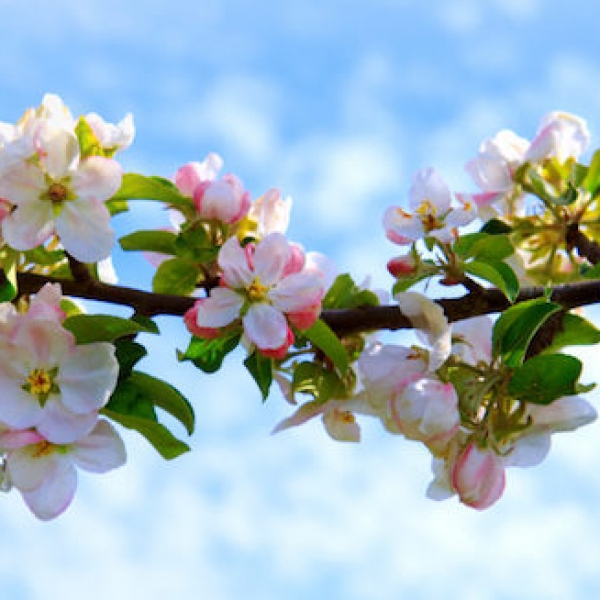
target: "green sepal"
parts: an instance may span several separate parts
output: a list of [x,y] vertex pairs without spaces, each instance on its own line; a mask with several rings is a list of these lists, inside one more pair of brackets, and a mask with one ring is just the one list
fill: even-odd
[[103,148],[99,140],[91,127],[87,121],[83,116],[80,116],[75,128],[75,133],[79,142],[80,156],[82,160],[92,156],[105,156]]
[[153,278],[152,285],[154,293],[159,293],[186,296],[191,294],[195,291],[200,275],[199,267],[195,264],[187,260],[180,258],[172,258],[161,263],[158,267]]
[[267,399],[273,379],[272,366],[272,359],[263,355],[257,350],[256,350],[244,360],[244,365],[257,384],[262,395],[263,401]]
[[177,357],[180,362],[186,361],[190,361],[198,368],[207,373],[212,373],[218,371],[222,365],[225,356],[234,350],[240,341],[241,335],[240,331],[234,331],[217,338],[210,340],[203,339],[193,336],[185,352],[177,351]]
[[168,255],[175,255],[175,242],[178,236],[172,232],[157,230],[143,230],[131,233],[120,238],[119,241],[122,249],[126,251],[142,251],[155,252]]
[[510,302],[514,302],[519,292],[519,282],[517,277],[512,268],[504,262],[500,261],[496,261],[484,262],[473,260],[462,265],[463,270],[469,274],[489,282],[500,290],[507,298]]
[[78,344],[83,344],[95,342],[113,342],[120,338],[141,333],[156,333],[156,327],[152,328],[136,322],[132,320],[119,317],[112,315],[98,315],[76,314],[66,318],[62,325],[74,335]]
[[581,361],[575,357],[563,354],[543,354],[532,357],[515,370],[508,384],[508,393],[520,400],[536,404],[546,405],[561,397],[578,393],[578,387],[577,382],[581,374],[582,368]]
[[332,362],[342,376],[345,375],[348,369],[348,358],[345,347],[337,336],[331,329],[322,319],[318,319],[311,328],[302,332],[302,335],[307,338],[310,342],[324,353]]
[[494,357],[501,357],[505,365],[512,367],[517,367],[521,365],[525,357],[528,348],[535,334],[549,317],[562,309],[561,305],[550,301],[544,298],[540,298],[513,305],[501,314],[495,323],[492,336]]

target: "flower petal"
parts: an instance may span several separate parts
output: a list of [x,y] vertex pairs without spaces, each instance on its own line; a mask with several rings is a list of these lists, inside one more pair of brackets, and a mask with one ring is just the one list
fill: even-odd
[[112,344],[101,342],[77,346],[61,362],[56,380],[61,392],[61,401],[70,410],[76,413],[87,413],[98,409],[105,405],[115,388],[119,371],[119,366],[115,356],[115,349]]
[[287,264],[290,259],[292,254],[292,250],[285,236],[280,233],[272,233],[267,236],[256,246],[256,250],[254,256],[254,269],[262,284],[266,286],[270,286],[278,282],[282,277]]
[[98,200],[78,198],[64,203],[63,208],[56,221],[56,230],[65,249],[77,259],[83,262],[96,262],[106,258],[110,255],[114,245],[114,232],[110,224],[110,214],[104,203]]
[[286,343],[288,332],[288,324],[283,314],[274,308],[266,304],[261,303],[252,305],[243,319],[243,324],[245,332],[249,339],[260,349],[275,349],[279,348]]
[[126,454],[125,447],[121,438],[112,425],[107,420],[100,420],[88,436],[80,440],[72,447],[71,456],[75,464],[79,467],[85,470],[98,473],[102,473],[123,465],[126,460]]
[[214,288],[211,292],[209,297],[203,300],[197,304],[197,323],[200,328],[218,328],[229,324],[238,318],[244,303],[244,298],[236,292],[227,288]]

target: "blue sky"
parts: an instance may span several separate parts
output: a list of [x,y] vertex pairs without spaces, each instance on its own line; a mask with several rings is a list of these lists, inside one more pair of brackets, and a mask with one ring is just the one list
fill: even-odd
[[[595,140],[600,129],[600,39],[596,33],[600,9],[590,0],[508,0],[421,0],[192,1],[38,0],[0,0],[0,120],[12,121],[49,91],[60,94],[76,113],[94,111],[113,121],[132,111],[137,125],[137,141],[121,158],[126,169],[169,177],[182,164],[217,151],[256,197],[274,185],[295,199],[290,235],[309,249],[325,251],[360,280],[369,273],[378,287],[391,284],[383,265],[396,250],[384,239],[380,218],[387,205],[403,202],[413,171],[435,165],[455,189],[471,189],[463,167],[482,139],[505,127],[532,138],[542,115],[556,108],[586,117]],[[185,344],[184,328],[175,319],[160,319],[165,337],[145,362],[146,369],[180,386],[196,406],[198,430],[191,442],[194,452],[165,464],[137,437],[125,433],[130,459],[126,467],[102,477],[82,475],[78,497],[65,515],[50,524],[37,523],[14,494],[2,499],[0,510],[0,575],[2,593],[13,600],[162,598],[222,600],[329,599],[497,600],[591,598],[600,594],[600,494],[598,424],[556,439],[550,457],[537,469],[511,472],[504,499],[483,515],[450,501],[438,504],[423,497],[430,475],[428,456],[420,447],[386,435],[374,424],[366,424],[361,446],[336,445],[316,425],[270,437],[269,431],[288,409],[276,395],[263,407],[250,379],[232,359],[220,374],[209,377],[175,362],[174,349]],[[117,253],[115,263],[123,284],[147,285],[152,271],[142,258]],[[153,206],[140,205],[116,222],[121,232],[166,223],[164,212]],[[594,374],[594,357],[587,351],[589,380]]]

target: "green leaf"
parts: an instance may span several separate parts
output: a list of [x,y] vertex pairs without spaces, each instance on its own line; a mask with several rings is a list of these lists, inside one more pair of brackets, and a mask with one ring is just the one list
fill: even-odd
[[586,319],[578,315],[570,313],[566,313],[562,319],[562,328],[555,334],[551,343],[544,351],[544,353],[553,353],[565,347],[583,345],[592,345],[600,343],[600,331],[596,326]]
[[500,356],[505,364],[512,367],[517,367],[522,363],[528,348],[536,332],[551,315],[561,310],[561,305],[550,301],[544,298],[540,298],[515,305],[503,312],[494,325],[493,334],[493,353],[496,357]]
[[583,272],[582,273],[583,277],[587,279],[600,279],[600,263],[599,263],[589,268],[588,268]]
[[346,391],[346,387],[338,374],[333,371],[327,369],[321,364],[309,362],[303,362],[295,365],[292,382],[292,387],[293,391],[312,395],[316,399],[321,403],[323,403],[332,398],[341,398],[345,397]]
[[356,308],[362,306],[376,306],[380,303],[377,297],[373,292],[358,287],[350,275],[346,273],[338,275],[323,299],[323,308]]
[[120,366],[119,377],[120,380],[129,378],[133,368],[147,353],[146,347],[126,337],[115,342],[115,355]]
[[460,237],[455,244],[454,249],[457,254],[464,260],[470,258],[485,262],[490,261],[499,261],[513,254],[514,248],[507,235],[491,235],[484,233],[472,233]]
[[519,399],[530,403],[546,405],[563,396],[577,394],[577,381],[580,376],[582,368],[581,361],[573,356],[561,354],[544,354],[533,357],[525,362],[521,367],[515,370],[508,386],[508,392]]
[[512,302],[515,300],[519,292],[519,282],[517,277],[511,267],[505,263],[500,261],[489,262],[472,261],[462,264],[464,271],[476,277],[486,280],[496,287]]
[[403,292],[409,289],[421,281],[432,276],[433,273],[429,271],[424,271],[414,275],[404,276],[401,278],[397,279],[393,286],[392,292],[394,296],[398,293]]
[[191,361],[198,368],[207,373],[213,373],[220,369],[226,355],[233,351],[237,346],[241,337],[240,331],[235,331],[215,339],[209,340],[202,339],[194,336],[185,352],[178,351],[177,355],[180,362],[185,361]]
[[178,236],[172,232],[156,230],[144,230],[131,233],[120,238],[119,242],[123,250],[128,251],[142,251],[157,252],[162,254],[175,255],[175,242]]
[[211,241],[206,231],[202,226],[190,228],[180,233],[175,240],[174,249],[175,254],[180,257],[201,264],[210,262],[216,259],[220,248]]
[[348,369],[348,357],[344,346],[336,335],[323,320],[318,319],[310,329],[302,332],[302,335],[309,339],[311,343],[322,351],[332,362],[342,375],[345,375]]
[[510,225],[499,219],[494,218],[486,222],[480,230],[481,233],[486,233],[491,235],[506,234],[512,233],[513,229]]
[[173,459],[190,450],[188,445],[174,436],[165,426],[157,422],[143,417],[115,412],[106,408],[100,411],[109,418],[125,427],[136,431],[146,438],[149,443],[157,450],[162,457],[168,460]]
[[183,424],[190,436],[194,432],[195,418],[193,408],[187,399],[175,388],[166,382],[142,372],[134,371],[128,381],[136,386],[153,405],[165,411]]
[[600,150],[597,150],[592,157],[587,173],[582,183],[583,187],[589,192],[591,193],[592,197],[596,196],[600,188]]
[[132,173],[128,173],[123,176],[121,188],[119,190],[111,200],[122,200],[143,199],[160,201],[175,207],[181,209],[184,214],[196,212],[191,199],[181,194],[176,186],[170,181],[163,178]]
[[153,293],[161,293],[186,296],[192,294],[195,290],[200,274],[198,266],[184,259],[178,258],[173,258],[163,262],[159,265],[153,278]]
[[255,350],[252,354],[247,357],[244,361],[245,366],[256,382],[261,392],[263,400],[264,402],[268,396],[273,377],[272,372],[272,359],[263,355],[259,352]]
[[42,246],[39,246],[23,253],[27,262],[33,263],[44,266],[51,266],[65,259],[65,254],[63,250],[49,250]]
[[20,257],[20,253],[8,247],[4,247],[0,252],[0,302],[12,301],[16,297],[18,292],[17,267]]
[[63,324],[63,326],[74,334],[78,344],[83,344],[102,341],[108,342],[112,342],[125,336],[134,335],[138,333],[154,333],[155,331],[143,325],[132,320],[110,315],[99,315],[77,314],[66,318]]
[[157,418],[153,403],[141,389],[133,382],[128,377],[119,382],[109,401],[106,405],[103,410],[125,415],[135,416],[157,422]]

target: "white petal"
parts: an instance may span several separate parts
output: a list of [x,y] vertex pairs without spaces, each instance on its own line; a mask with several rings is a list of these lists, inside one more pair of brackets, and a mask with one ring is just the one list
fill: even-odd
[[11,481],[20,491],[31,491],[41,486],[46,479],[53,476],[62,470],[62,463],[69,460],[57,451],[56,448],[46,442],[26,446],[9,452],[7,459],[7,467]]
[[222,327],[229,324],[239,317],[241,309],[244,303],[243,297],[236,292],[227,288],[214,288],[211,292],[211,296],[205,299],[198,305],[197,318],[197,323],[200,327],[217,328]]
[[230,288],[244,288],[252,283],[254,275],[248,264],[246,253],[240,244],[238,239],[235,236],[228,239],[219,251],[218,262],[223,272],[222,279]]
[[323,288],[321,279],[318,275],[310,273],[295,273],[283,279],[273,288],[269,291],[268,296],[275,307],[283,312],[295,312],[304,310],[313,306],[321,301],[323,294]]
[[282,313],[269,305],[260,303],[252,305],[243,319],[244,330],[249,339],[260,349],[277,349],[284,345],[287,339],[288,325],[286,320]]
[[505,458],[503,462],[507,466],[529,467],[538,465],[546,458],[551,446],[551,438],[550,434],[526,434],[517,440],[513,449]]
[[290,259],[292,251],[284,235],[279,233],[272,233],[258,243],[254,256],[254,270],[263,285],[270,286],[274,284],[280,280],[283,274],[286,265]]
[[76,199],[64,203],[62,210],[56,221],[56,230],[65,249],[77,259],[83,262],[96,262],[106,258],[110,255],[114,245],[114,232],[110,224],[110,214],[105,205],[100,201],[92,200]]
[[55,225],[51,203],[38,200],[34,203],[26,203],[19,206],[1,222],[3,239],[12,247],[18,250],[29,250],[42,244],[54,233]]
[[122,169],[119,163],[115,160],[98,156],[93,156],[84,160],[72,177],[72,184],[73,190],[80,198],[91,198],[96,200],[105,201],[114,195],[120,189],[122,178]]
[[90,412],[83,414],[77,414],[67,409],[60,401],[59,396],[50,396],[46,402],[37,429],[46,439],[55,444],[69,444],[74,442],[84,436],[88,435],[98,420],[98,412]]
[[82,469],[93,472],[102,473],[123,465],[126,460],[126,454],[125,447],[122,440],[112,425],[107,420],[100,420],[90,434],[86,437],[78,441],[71,449],[71,456],[75,464]]
[[68,130],[49,121],[45,121],[37,129],[35,135],[36,144],[43,152],[41,160],[48,175],[53,179],[59,179],[67,175],[72,168],[76,165],[79,157],[79,143],[76,136],[73,132]]
[[105,405],[114,390],[119,372],[119,366],[115,356],[115,349],[112,344],[100,342],[77,346],[61,362],[56,380],[61,392],[61,400],[68,409],[76,413],[87,413],[98,409]]
[[427,168],[419,171],[414,175],[412,185],[409,191],[409,206],[413,211],[418,209],[424,201],[430,202],[439,212],[444,213],[450,208],[451,198],[451,194],[450,190],[441,176],[434,168]]
[[29,492],[22,492],[23,498],[29,509],[33,512],[35,516],[42,520],[50,520],[60,515],[70,504],[74,496],[77,485],[77,474],[76,470],[70,462],[65,462],[61,471],[56,473],[53,477],[49,478],[38,488]]

